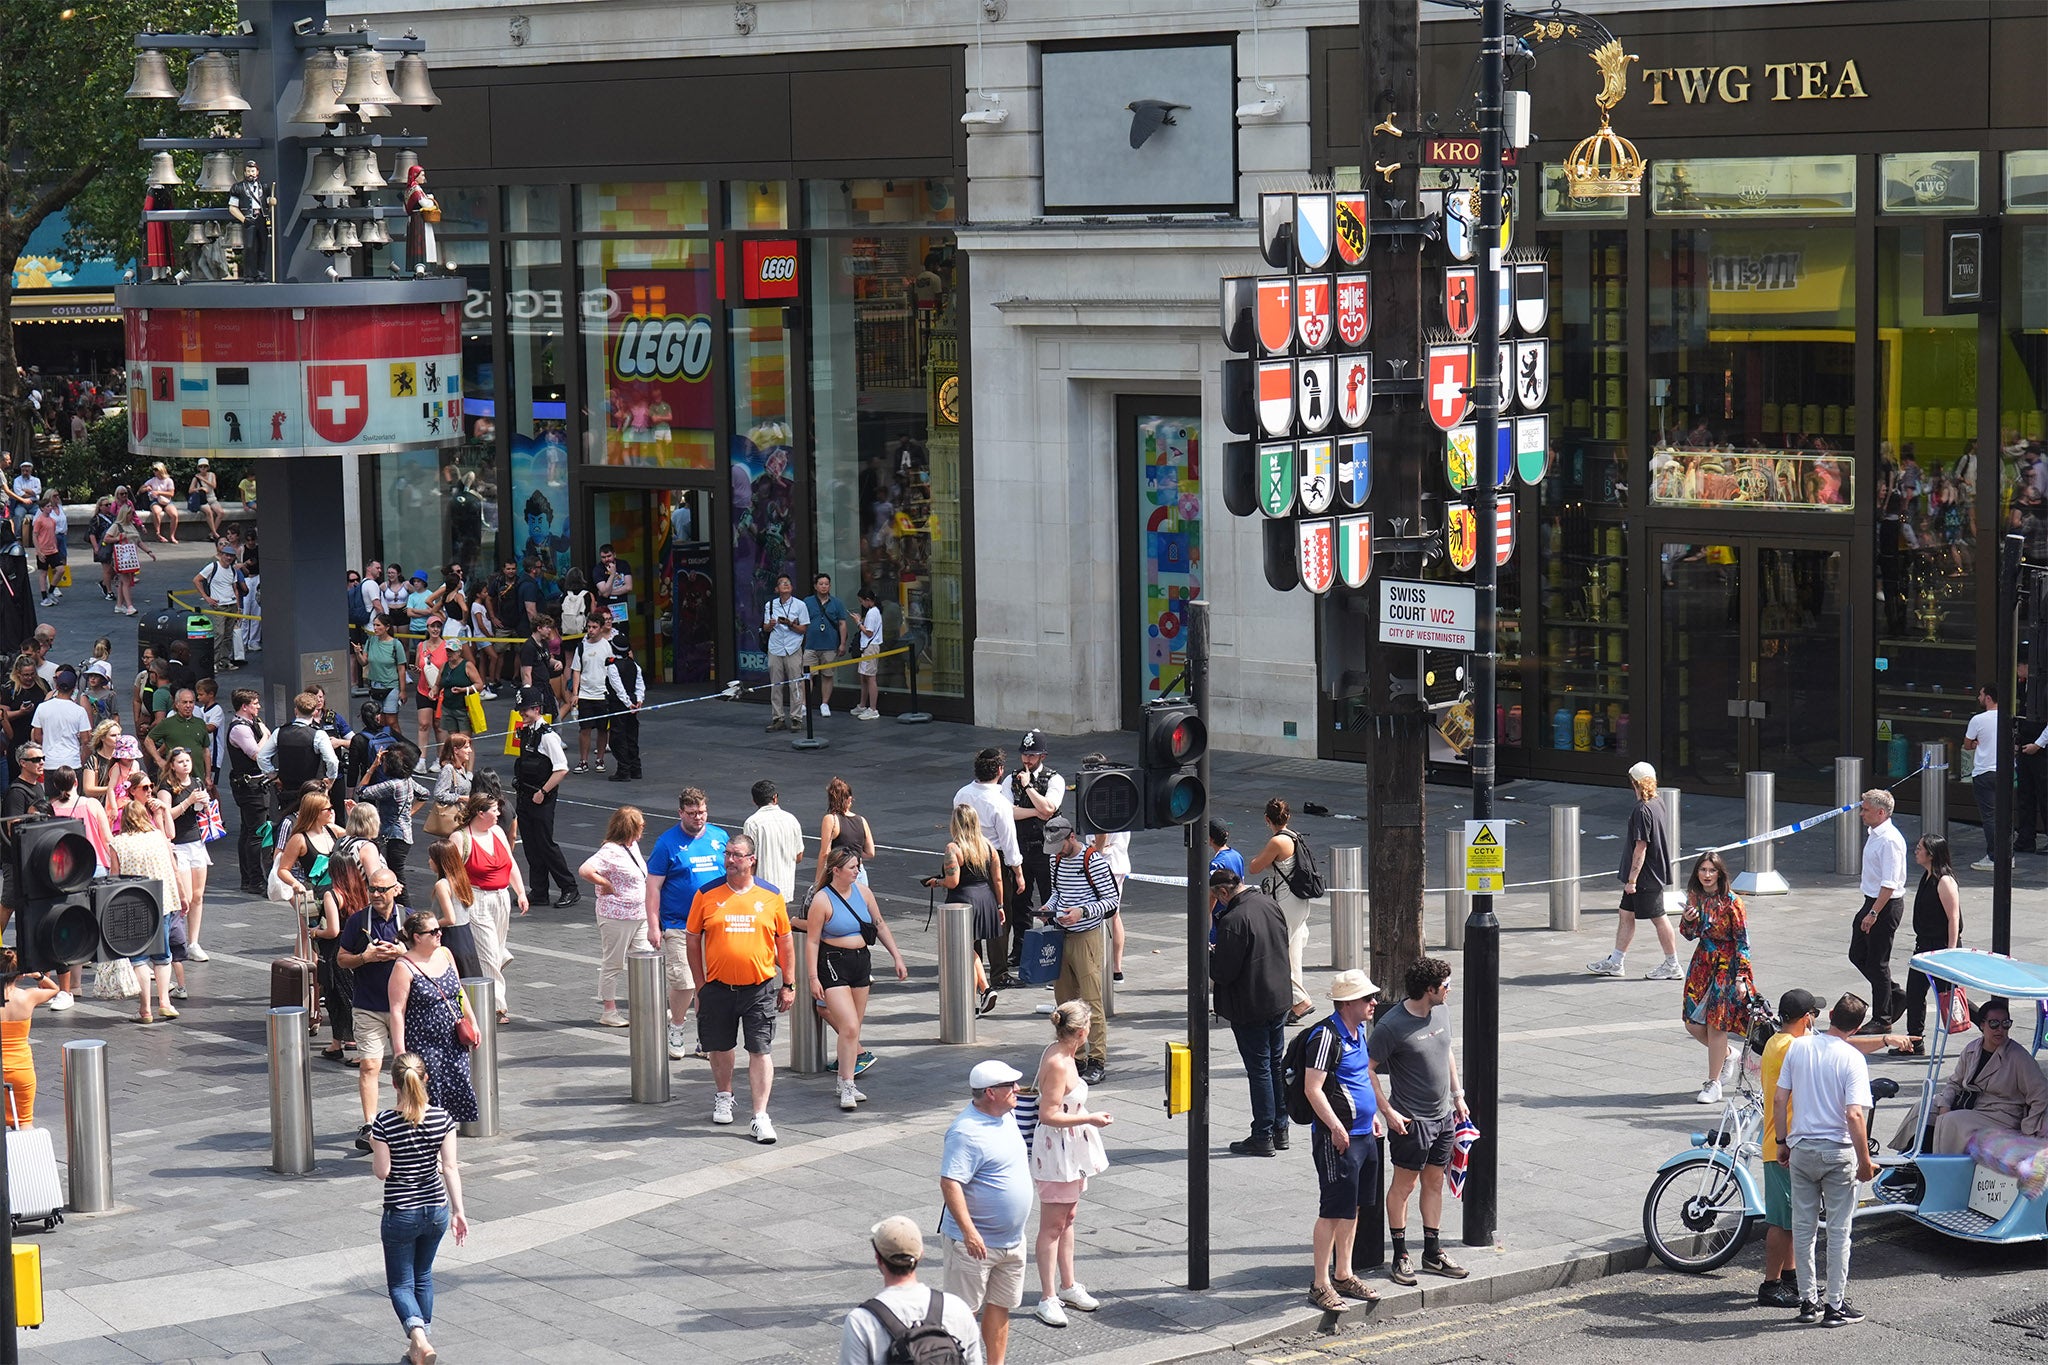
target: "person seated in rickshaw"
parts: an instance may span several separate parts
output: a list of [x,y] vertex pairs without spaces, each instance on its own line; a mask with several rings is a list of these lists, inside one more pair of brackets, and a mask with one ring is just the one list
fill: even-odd
[[1979,1018],[1980,1036],[1965,1047],[1936,1094],[1933,1151],[1938,1154],[1964,1154],[1972,1135],[1982,1129],[2001,1129],[2040,1139],[2048,1122],[2048,1079],[2025,1045],[2010,1041],[2014,1013],[2007,1000],[1993,997],[1983,1004]]

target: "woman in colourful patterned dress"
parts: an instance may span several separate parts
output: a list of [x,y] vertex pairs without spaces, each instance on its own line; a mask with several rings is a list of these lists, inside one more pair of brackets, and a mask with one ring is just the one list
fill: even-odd
[[1726,864],[1716,853],[1702,855],[1688,883],[1686,905],[1679,927],[1681,935],[1697,941],[1684,986],[1682,1018],[1687,1031],[1708,1049],[1709,1075],[1695,1099],[1707,1105],[1721,1101],[1723,1079],[1731,1061],[1739,1067],[1741,1051],[1730,1052],[1730,1034],[1740,1037],[1746,1032],[1748,1002],[1756,993],[1749,956],[1744,905],[1733,892]]

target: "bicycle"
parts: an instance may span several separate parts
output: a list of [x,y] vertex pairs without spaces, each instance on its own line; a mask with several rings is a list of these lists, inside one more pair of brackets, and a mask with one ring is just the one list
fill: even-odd
[[1731,1261],[1745,1245],[1754,1221],[1763,1215],[1761,1193],[1749,1163],[1760,1157],[1765,1100],[1747,1065],[1750,1046],[1746,1045],[1736,1094],[1726,1101],[1717,1128],[1693,1135],[1692,1152],[1660,1169],[1646,1197],[1643,1215],[1644,1234],[1652,1252],[1672,1269],[1693,1273],[1709,1272]]

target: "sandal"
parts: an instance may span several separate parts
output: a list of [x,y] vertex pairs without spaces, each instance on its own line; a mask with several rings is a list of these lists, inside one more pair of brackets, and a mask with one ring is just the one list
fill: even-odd
[[1326,1312],[1341,1313],[1351,1306],[1348,1301],[1339,1294],[1332,1284],[1312,1286],[1308,1298],[1312,1305]]
[[339,1063],[344,1061],[346,1050],[345,1045],[338,1044],[332,1047],[319,1049],[318,1054],[322,1059]]
[[1372,1288],[1354,1275],[1333,1279],[1332,1286],[1338,1293],[1349,1299],[1370,1305],[1378,1302],[1379,1296]]

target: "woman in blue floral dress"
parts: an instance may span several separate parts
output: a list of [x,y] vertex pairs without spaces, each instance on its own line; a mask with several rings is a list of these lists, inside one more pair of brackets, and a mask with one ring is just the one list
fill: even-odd
[[426,1062],[429,1100],[459,1123],[477,1122],[480,1113],[471,1080],[469,1052],[453,1036],[462,1008],[459,974],[452,954],[441,946],[441,927],[433,913],[415,910],[406,915],[399,934],[407,950],[391,970],[389,993],[393,1055],[414,1052]]
[[[1678,929],[1685,938],[1697,940],[1684,987],[1682,1018],[1687,1031],[1708,1049],[1709,1072],[1695,1099],[1702,1105],[1721,1101],[1724,1074],[1732,1078],[1730,1036],[1741,1037],[1746,1033],[1748,1001],[1756,994],[1749,955],[1744,907],[1732,888],[1727,866],[1718,854],[1706,853],[1698,860],[1687,888],[1686,907]],[[1741,1054],[1738,1049],[1732,1059],[1739,1067]]]

